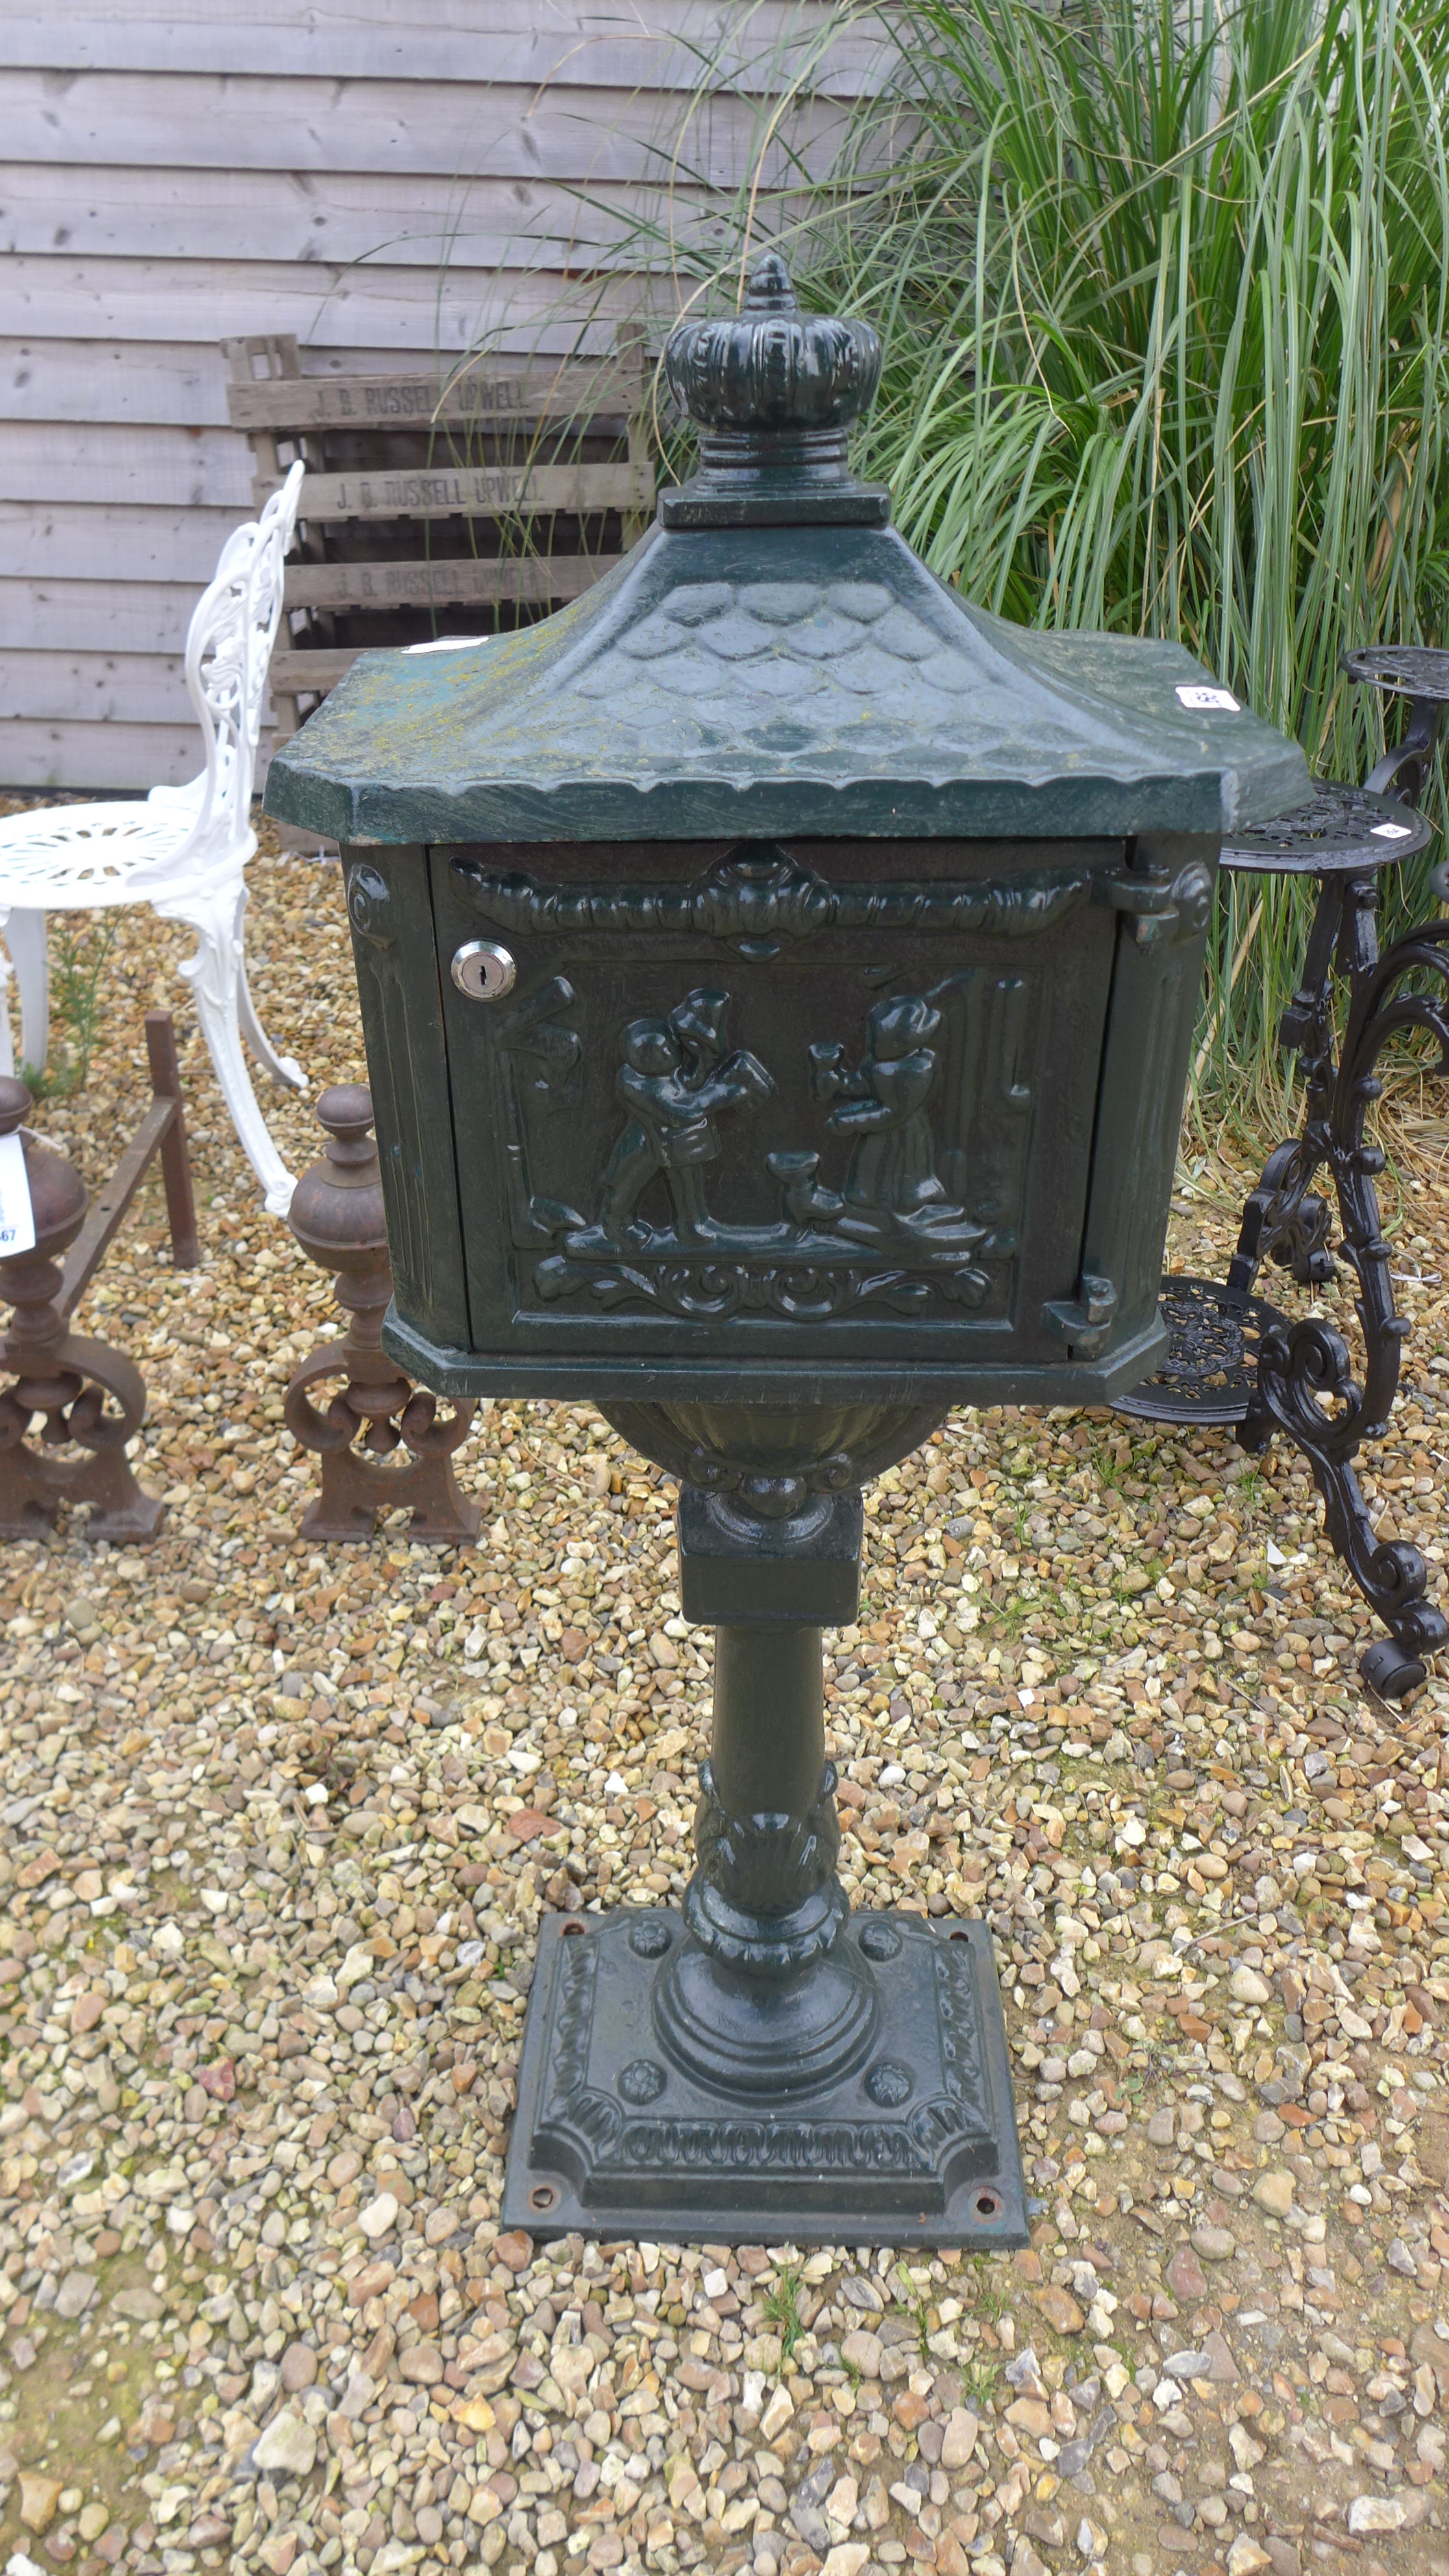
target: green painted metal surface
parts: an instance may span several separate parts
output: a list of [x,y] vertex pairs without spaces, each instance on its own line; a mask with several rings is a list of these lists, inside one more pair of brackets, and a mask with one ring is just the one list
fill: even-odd
[[779,262],[765,261],[740,316],[677,331],[665,364],[699,431],[700,470],[659,502],[659,524],[605,582],[555,618],[475,647],[369,654],[271,766],[269,809],[342,838],[398,1292],[388,1346],[440,1390],[629,1397],[646,1381],[671,1398],[775,1403],[1104,1401],[1149,1373],[1163,1346],[1156,1288],[1207,917],[1222,834],[1303,797],[1303,758],[1174,646],[1015,629],[935,580],[888,524],[888,496],[849,473],[846,431],[877,377],[879,346],[863,325],[800,316]]
[[469,1321],[441,998],[429,912],[418,908],[415,892],[426,884],[415,851],[397,850],[378,854],[348,868],[348,906],[377,1138],[395,1302],[424,1332],[445,1344],[469,1337]]
[[631,841],[745,835],[1056,837],[1225,832],[1284,810],[1308,788],[1302,753],[1240,706],[1179,646],[1110,636],[1041,634],[993,617],[935,578],[889,526],[889,495],[849,474],[846,434],[879,380],[880,343],[864,325],[800,314],[781,263],[766,258],[739,317],[681,325],[665,350],[670,385],[699,430],[700,471],[658,501],[657,524],[613,573],[559,614],[520,632],[459,649],[427,647],[365,655],[270,769],[268,811],[346,842]]
[[1302,752],[1245,710],[1190,708],[1178,692],[1211,689],[1211,677],[1182,647],[1105,636],[1036,634],[989,615],[935,579],[890,527],[655,528],[613,573],[565,610],[529,629],[469,649],[366,654],[271,766],[266,807],[278,816],[349,842],[620,840],[731,835],[1070,836],[1172,831],[1219,834],[1284,809],[1308,792]]
[[802,316],[774,256],[760,262],[740,317],[680,327],[667,349],[669,380],[700,429],[701,468],[618,572],[560,617],[484,647],[368,656],[271,768],[269,809],[341,838],[398,1293],[386,1346],[440,1392],[587,1395],[679,1481],[686,1610],[718,1625],[714,1727],[686,1908],[544,1927],[503,2206],[509,2225],[758,2240],[773,2233],[994,2249],[1026,2240],[1026,2206],[988,1931],[848,1914],[824,1729],[819,1624],[856,1611],[862,1482],[917,1443],[952,1404],[1101,1402],[1149,1374],[1165,1343],[1156,1292],[1205,934],[1223,831],[1302,799],[1304,762],[1173,647],[1012,630],[937,583],[889,528],[886,496],[849,476],[845,433],[877,380],[880,347],[866,326]]

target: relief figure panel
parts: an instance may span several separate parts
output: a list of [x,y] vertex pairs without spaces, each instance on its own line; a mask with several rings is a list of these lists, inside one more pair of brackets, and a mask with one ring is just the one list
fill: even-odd
[[[505,1266],[519,1330],[610,1316],[664,1327],[829,1325],[831,1337],[885,1316],[928,1328],[1010,1330],[1020,1296],[1030,1138],[1063,1050],[1096,1046],[1111,959],[1111,917],[1091,901],[1087,871],[973,883],[836,887],[779,854],[752,849],[715,862],[691,885],[564,886],[458,859],[450,867],[453,919],[505,934],[518,974],[506,1004],[450,1007],[453,1081],[495,1117],[506,1197],[505,1226],[472,1256]],[[1054,1008],[1068,922],[1072,941],[1096,940],[1103,971],[1082,1032]],[[1077,1213],[1033,1177],[1062,1239],[1044,1267],[1075,1269]]]
[[[798,973],[749,1015],[771,1025],[759,1048],[734,1044],[731,1022],[744,1006],[720,987],[694,986],[665,1010],[627,1020],[615,1040],[613,1132],[593,1192],[555,1193],[547,1184],[561,1164],[537,1130],[536,1103],[516,1094],[527,1168],[545,1185],[528,1193],[514,1236],[519,1252],[547,1237],[554,1249],[532,1268],[532,1292],[547,1303],[582,1297],[612,1310],[633,1305],[692,1315],[756,1311],[827,1318],[879,1301],[903,1314],[942,1304],[979,1310],[992,1298],[1005,1311],[1015,1236],[998,1181],[986,1221],[948,1194],[938,1165],[969,1171],[970,1100],[947,1095],[946,1072],[978,1064],[983,1049],[947,1044],[947,1028],[986,1000],[973,976],[952,978],[938,1000],[914,991],[874,998],[864,978],[855,978],[853,1039],[795,1037],[825,1006],[838,1016],[839,989],[802,994]],[[592,1058],[589,1079],[596,1100],[605,1067]]]

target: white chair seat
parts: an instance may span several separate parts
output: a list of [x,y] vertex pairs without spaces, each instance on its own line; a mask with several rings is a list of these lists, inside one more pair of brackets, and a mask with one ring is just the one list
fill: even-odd
[[[176,855],[194,832],[195,807],[183,802],[160,804],[149,799],[38,809],[0,819],[0,907],[39,908],[50,911],[130,903],[139,894],[138,875],[145,873],[148,895],[152,884],[171,874]],[[187,865],[188,880],[206,872],[204,857]]]
[[13,970],[21,998],[23,1060],[38,1073],[49,1049],[45,914],[147,902],[163,917],[185,921],[198,932],[198,952],[181,970],[192,984],[201,1025],[234,1126],[273,1213],[286,1214],[294,1185],[257,1104],[242,1052],[241,1037],[279,1085],[307,1088],[298,1063],[277,1053],[258,1020],[248,987],[244,951],[245,867],[257,847],[249,810],[266,673],[281,612],[284,562],[297,514],[304,468],[299,461],[258,518],[227,538],[216,574],[192,618],[186,649],[186,684],[202,730],[206,766],[184,786],[155,788],[146,799],[42,808],[0,819],[0,934],[9,958],[0,957],[0,1073],[14,1069],[5,984]]

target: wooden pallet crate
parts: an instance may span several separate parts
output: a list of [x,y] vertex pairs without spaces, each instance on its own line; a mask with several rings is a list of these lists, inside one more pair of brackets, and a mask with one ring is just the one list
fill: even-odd
[[286,568],[284,622],[269,672],[279,738],[289,735],[366,648],[528,623],[577,597],[612,568],[642,533],[654,508],[655,484],[643,327],[620,325],[613,352],[601,358],[501,362],[373,376],[306,374],[297,340],[283,335],[226,341],[229,419],[252,447],[256,507],[278,487],[295,455],[308,464],[295,557]]

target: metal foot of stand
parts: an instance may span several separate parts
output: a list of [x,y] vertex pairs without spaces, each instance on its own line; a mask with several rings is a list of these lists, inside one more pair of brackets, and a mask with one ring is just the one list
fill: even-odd
[[[1431,1035],[1441,1050],[1437,1072],[1449,1074],[1449,921],[1422,925],[1379,955],[1375,933],[1377,866],[1356,865],[1349,847],[1334,874],[1324,870],[1302,983],[1282,1021],[1281,1040],[1300,1054],[1307,1096],[1303,1133],[1274,1150],[1247,1205],[1226,1283],[1171,1277],[1163,1281],[1163,1314],[1172,1339],[1166,1365],[1115,1409],[1134,1418],[1183,1425],[1234,1424],[1242,1447],[1258,1453],[1281,1431],[1306,1458],[1323,1501],[1327,1533],[1363,1596],[1391,1633],[1368,1648],[1358,1666],[1363,1679],[1382,1699],[1401,1700],[1425,1683],[1427,1655],[1449,1644],[1449,1620],[1426,1596],[1429,1569],[1420,1551],[1407,1541],[1378,1542],[1352,1462],[1362,1444],[1385,1436],[1408,1322],[1398,1315],[1374,1182],[1385,1157],[1364,1139],[1368,1112],[1381,1093],[1377,1062],[1393,1035],[1409,1028]],[[1261,1264],[1270,1258],[1312,1290],[1335,1277],[1328,1204],[1310,1186],[1321,1170],[1333,1180],[1341,1231],[1341,1254],[1357,1281],[1356,1309],[1368,1360],[1362,1386],[1354,1379],[1349,1345],[1327,1321],[1291,1319],[1252,1293]],[[1361,839],[1366,811],[1406,818],[1393,828],[1422,844],[1428,835],[1413,810],[1358,791],[1341,791]],[[1336,968],[1349,994],[1342,1048],[1336,1055],[1331,982]]]
[[776,2083],[728,2094],[677,2063],[661,2035],[660,1999],[670,1977],[701,1963],[678,1911],[621,1909],[599,1919],[551,1915],[543,1919],[502,2212],[504,2225],[532,2233],[626,2237],[642,2233],[725,2242],[880,2243],[996,2251],[1028,2242],[1023,2180],[1011,2113],[1009,2063],[989,1930],[976,1922],[945,1935],[917,1916],[876,1913],[852,1918],[835,1954],[838,1974],[868,1998],[865,2049],[828,2081],[793,2085],[767,2010],[760,2014],[755,2073]]
[[[1024,2186],[991,1935],[981,1921],[940,1926],[905,1910],[852,1914],[837,1875],[836,1773],[825,1757],[821,1626],[853,1619],[859,1601],[860,1492],[817,1497],[781,1521],[758,1520],[732,1498],[684,1489],[680,1517],[685,1615],[718,1620],[712,1752],[696,1817],[697,1867],[681,1910],[624,1908],[606,1916],[546,1916],[530,2004],[503,2205],[504,2224],[549,2233],[936,2245],[988,2252],[1028,2242]],[[748,1618],[748,1599],[768,1601],[769,1616]]]

